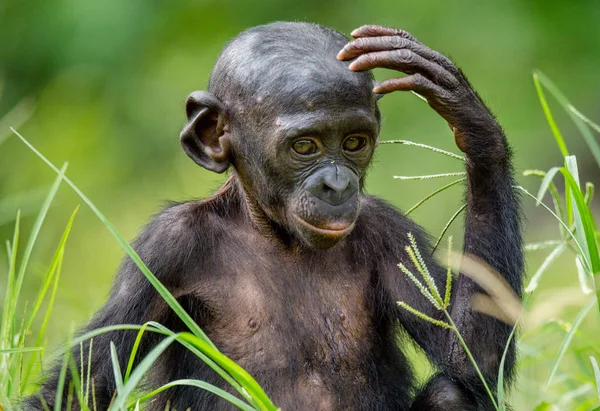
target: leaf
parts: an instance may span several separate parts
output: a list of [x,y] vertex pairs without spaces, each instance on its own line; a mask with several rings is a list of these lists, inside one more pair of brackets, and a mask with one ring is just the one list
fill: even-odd
[[[587,267],[591,281],[594,282],[594,275],[600,272],[600,255],[596,238],[594,221],[590,209],[586,206],[584,197],[572,174],[564,168],[560,170],[565,178],[565,183],[570,188],[572,198],[575,204],[573,211],[574,221],[576,226],[576,230],[575,234],[578,238],[583,250],[583,257],[588,261],[581,261],[588,263]],[[598,285],[594,284],[596,289],[596,293],[600,296],[600,288],[596,288]],[[600,309],[600,297],[598,301]]]
[[590,131],[588,126],[590,126],[598,131],[598,125],[594,123],[578,111],[575,108],[553,82],[540,71],[538,70],[535,75],[544,86],[556,99],[572,120],[580,132],[589,149],[599,166],[600,166],[600,146]]
[[533,75],[534,84],[543,110],[556,142],[560,150],[563,157],[570,155],[561,133],[557,126],[553,116],[547,102],[543,91],[540,82],[540,73],[536,70]]
[[540,279],[543,274],[547,269],[562,253],[566,248],[566,244],[561,243],[550,252],[550,253],[544,260],[530,280],[528,285],[524,288],[526,293],[530,293],[534,291],[537,287]]
[[598,399],[600,400],[600,369],[595,357],[591,356],[590,357],[590,361],[591,361],[595,379],[597,390]]
[[539,206],[540,202],[542,201],[543,197],[557,172],[561,171],[560,170],[560,167],[553,167],[547,172],[542,180],[538,193],[536,197],[536,206]]
[[50,207],[59,188],[62,181],[62,177],[68,166],[66,162],[59,171],[59,175],[55,180],[45,200],[33,226],[29,239],[27,243],[20,263],[19,270],[16,280],[14,299],[11,316],[15,314],[17,304],[25,274],[32,251],[37,239]]
[[[111,360],[116,388],[119,396],[124,395],[126,396],[126,393],[124,392],[122,372],[120,367],[118,355],[115,344],[112,340],[110,343],[110,350]],[[113,404],[113,409],[120,410],[124,407]]]
[[[25,330],[29,330],[32,324],[38,310],[46,294],[51,280],[54,279],[53,286],[45,312],[43,321],[37,335],[36,345],[41,346],[45,336],[45,332],[49,321],[58,288],[62,265],[62,260],[64,253],[64,249],[72,227],[75,218],[79,209],[78,205],[72,214],[62,235],[61,239],[53,257],[38,296],[38,298],[31,313]],[[36,357],[32,355],[21,377],[21,394],[23,394],[23,390],[27,385]],[[22,339],[25,339],[25,334],[23,334]]]
[[[540,205],[548,211],[559,223],[565,230],[568,235],[573,241],[578,251],[582,253],[584,252],[582,247],[574,233],[570,229],[561,218],[542,202]],[[537,200],[535,196],[523,187],[519,185],[512,186],[521,191],[531,198]]]
[[585,270],[581,261],[581,256],[577,255],[575,257],[575,263],[578,275],[579,282],[583,293],[587,295],[593,292],[593,287],[590,286],[590,280],[588,275]]

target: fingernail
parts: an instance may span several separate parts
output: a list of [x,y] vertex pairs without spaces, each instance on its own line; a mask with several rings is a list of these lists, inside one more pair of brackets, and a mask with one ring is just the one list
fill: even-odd
[[356,29],[352,31],[351,34],[352,37],[356,37],[358,35],[359,31],[360,30]]
[[343,60],[343,58],[344,50],[340,50],[342,51],[339,51],[336,57],[339,60]]
[[379,94],[380,94],[381,90],[382,89],[378,86],[374,87],[372,91],[374,92],[372,93]]
[[355,70],[356,66],[355,62],[352,63],[347,67],[351,70]]

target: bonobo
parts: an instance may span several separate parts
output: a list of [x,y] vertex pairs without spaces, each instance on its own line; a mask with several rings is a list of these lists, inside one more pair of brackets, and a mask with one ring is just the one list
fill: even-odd
[[[315,24],[278,22],[246,30],[227,44],[217,60],[206,91],[194,91],[186,101],[187,122],[180,137],[185,152],[199,165],[218,174],[230,169],[229,179],[209,198],[170,205],[158,214],[134,241],[136,252],[224,353],[251,373],[281,410],[490,410],[494,408],[479,377],[454,334],[397,307],[400,300],[434,318],[444,318],[397,267],[398,263],[415,268],[405,250],[412,232],[428,267],[443,289],[447,271],[430,256],[432,248],[424,231],[393,206],[362,191],[381,127],[377,99],[392,91],[416,91],[449,124],[459,149],[465,153],[467,178],[465,251],[483,260],[503,276],[519,295],[523,268],[518,201],[514,192],[509,148],[501,127],[465,78],[449,59],[424,45],[406,31],[378,26],[364,26],[356,29],[350,42],[340,33]],[[130,259],[124,260],[107,301],[87,326],[87,330],[117,324],[141,324],[153,320],[177,331],[185,328]],[[500,362],[511,326],[471,309],[471,297],[482,290],[466,276],[454,281],[450,311],[490,387],[496,387]],[[115,390],[109,343],[113,341],[124,370],[138,332],[120,330],[94,338],[91,363],[97,409],[107,409]],[[226,383],[186,348],[173,343],[154,370],[150,385],[185,378],[200,379],[228,389]],[[233,406],[210,392],[180,385],[167,390],[151,405],[151,409],[202,410],[229,410]],[[437,371],[424,386],[418,387],[402,347],[410,343],[397,337],[405,332],[428,356]],[[59,372],[54,370],[39,395],[53,407]],[[407,75],[375,83],[370,69],[387,68]],[[142,357],[163,337],[144,334],[138,358]],[[505,368],[505,382],[510,380],[516,356],[511,346]],[[86,344],[82,356],[76,347],[73,358],[88,364]],[[26,409],[42,409],[38,399],[31,397]]]

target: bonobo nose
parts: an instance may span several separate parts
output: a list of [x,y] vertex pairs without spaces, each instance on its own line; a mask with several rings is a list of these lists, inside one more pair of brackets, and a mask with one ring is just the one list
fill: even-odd
[[332,165],[318,171],[313,177],[307,188],[315,196],[328,204],[336,206],[344,203],[358,190],[358,178],[355,173],[345,166]]

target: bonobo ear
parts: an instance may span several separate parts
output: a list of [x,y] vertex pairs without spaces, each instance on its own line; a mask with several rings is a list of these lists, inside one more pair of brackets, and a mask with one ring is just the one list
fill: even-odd
[[224,107],[220,100],[210,93],[205,91],[194,91],[186,100],[187,123],[180,134],[180,141],[186,154],[197,164],[209,170],[219,173],[225,172],[230,163],[230,152],[228,132],[226,125],[227,119]]

